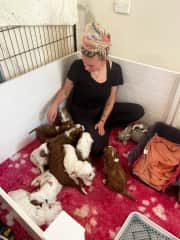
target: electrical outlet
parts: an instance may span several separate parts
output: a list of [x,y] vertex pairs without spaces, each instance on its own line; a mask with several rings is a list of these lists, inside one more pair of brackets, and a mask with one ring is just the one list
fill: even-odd
[[115,0],[114,3],[114,11],[117,13],[126,14],[130,14],[130,8],[131,0]]

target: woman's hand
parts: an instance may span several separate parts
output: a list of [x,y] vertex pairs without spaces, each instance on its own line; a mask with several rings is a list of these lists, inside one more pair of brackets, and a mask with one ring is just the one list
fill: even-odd
[[104,125],[104,121],[102,120],[101,120],[95,125],[95,129],[97,129],[100,136],[103,136],[105,133]]
[[54,103],[49,107],[47,114],[47,118],[49,123],[52,124],[55,120],[57,115],[58,109],[58,105]]
[[54,122],[56,118],[58,112],[58,108],[59,104],[65,100],[69,95],[69,94],[71,91],[73,87],[73,85],[72,81],[67,78],[64,83],[62,87],[60,88],[50,106],[48,110],[47,117],[48,121],[50,124]]

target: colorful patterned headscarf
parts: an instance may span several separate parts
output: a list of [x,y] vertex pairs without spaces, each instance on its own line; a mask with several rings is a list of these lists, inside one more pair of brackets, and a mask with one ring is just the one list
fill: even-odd
[[108,52],[111,45],[111,38],[110,34],[106,32],[106,31],[100,24],[92,22],[92,23],[87,24],[85,28],[85,32],[83,34],[82,41],[82,45],[81,49],[82,53],[86,55],[87,56],[91,56],[89,57],[96,55],[96,54],[103,58],[107,55]]

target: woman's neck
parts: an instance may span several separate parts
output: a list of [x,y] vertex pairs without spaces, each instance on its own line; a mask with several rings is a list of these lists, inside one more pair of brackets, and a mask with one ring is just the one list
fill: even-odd
[[107,71],[106,62],[105,60],[102,64],[102,65],[98,70],[94,71],[93,70],[90,74],[93,79],[98,82],[101,83],[105,82],[107,79]]

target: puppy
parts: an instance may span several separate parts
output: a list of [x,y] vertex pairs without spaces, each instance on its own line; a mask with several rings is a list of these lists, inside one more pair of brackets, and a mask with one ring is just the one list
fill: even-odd
[[106,183],[105,183],[107,187],[114,191],[121,193],[121,194],[126,196],[132,200],[134,200],[134,198],[128,191],[127,193],[126,186],[127,182],[126,175],[124,170],[120,164],[119,158],[116,149],[111,146],[108,146],[104,148],[103,156],[104,158],[104,173],[106,177]]
[[139,143],[142,137],[146,134],[148,130],[148,126],[146,124],[140,123],[136,123],[138,124],[134,124],[132,127],[131,140],[132,140],[137,143]]
[[83,126],[79,124],[75,124],[73,127],[63,133],[60,134],[55,137],[48,140],[47,143],[44,143],[37,148],[32,152],[30,156],[30,160],[39,168],[41,173],[45,172],[44,171],[44,168],[47,164],[48,160],[49,148],[49,144],[53,145],[58,148],[58,146],[65,144],[76,144],[77,141],[84,130],[84,128]]
[[66,108],[65,107],[63,108],[62,109],[58,111],[55,121],[55,125],[59,125],[59,126],[63,123],[67,122],[72,121],[71,115],[70,114]]
[[30,160],[40,171],[42,173],[44,172],[44,168],[47,164],[48,160],[48,155],[49,151],[47,145],[47,143],[44,143],[39,146],[39,147],[32,151],[32,153],[30,155]]
[[61,204],[57,202],[54,203],[50,205],[44,203],[42,206],[37,205],[39,206],[33,205],[30,201],[30,197],[29,199],[30,193],[22,189],[17,189],[19,190],[12,191],[8,193],[8,194],[22,209],[36,224],[40,226],[46,224],[50,224],[60,212],[62,209]]
[[44,225],[44,224],[48,225],[58,216],[62,209],[61,203],[56,201],[57,202],[55,202],[51,204],[43,204],[41,208],[38,209],[38,215],[42,217],[41,218],[40,220],[42,221],[42,223],[38,225]]
[[124,130],[118,131],[117,138],[117,139],[123,143],[125,146],[130,139],[131,138],[132,126],[131,124],[127,126]]
[[64,154],[64,149],[63,145],[56,143],[58,144],[55,144],[51,142],[50,144],[49,142],[49,155],[48,166],[51,173],[58,179],[59,183],[63,185],[64,186],[68,186],[77,188],[80,191],[85,194],[87,194],[84,188],[84,184],[82,180],[80,179],[77,180],[79,181],[74,181],[68,174],[64,166],[64,158],[65,152]]
[[39,189],[38,190],[31,193],[30,195],[30,199],[31,203],[38,205],[42,205],[44,203],[51,204],[55,202],[58,194],[61,191],[62,187],[62,186],[54,176],[48,171],[45,172],[34,179],[31,184],[32,186],[39,187]]
[[54,125],[47,124],[41,125],[35,128],[28,133],[30,134],[35,131],[36,132],[36,136],[40,141],[42,143],[46,141],[48,139],[54,137],[58,134],[59,127]]
[[68,144],[64,144],[66,145],[63,145],[65,154],[64,157],[64,166],[69,176],[77,183],[79,178],[80,179],[81,179],[86,186],[90,186],[95,175],[95,173],[94,169],[90,163],[86,161],[84,161],[78,160],[75,149],[72,145]]
[[47,140],[52,138],[73,127],[74,125],[73,121],[67,121],[69,122],[64,122],[59,125],[51,124],[53,125],[47,124],[41,125],[38,127],[34,129],[29,133],[36,132],[36,136],[40,141],[42,143],[46,142]]
[[59,146],[65,144],[76,144],[80,136],[84,130],[84,127],[83,126],[79,124],[75,124],[73,127],[66,131],[47,141],[49,143],[52,145],[53,144]]
[[90,133],[86,132],[83,132],[77,143],[76,148],[76,152],[79,160],[81,160],[86,161],[84,160],[91,162],[90,155],[92,145],[94,141],[91,136]]

